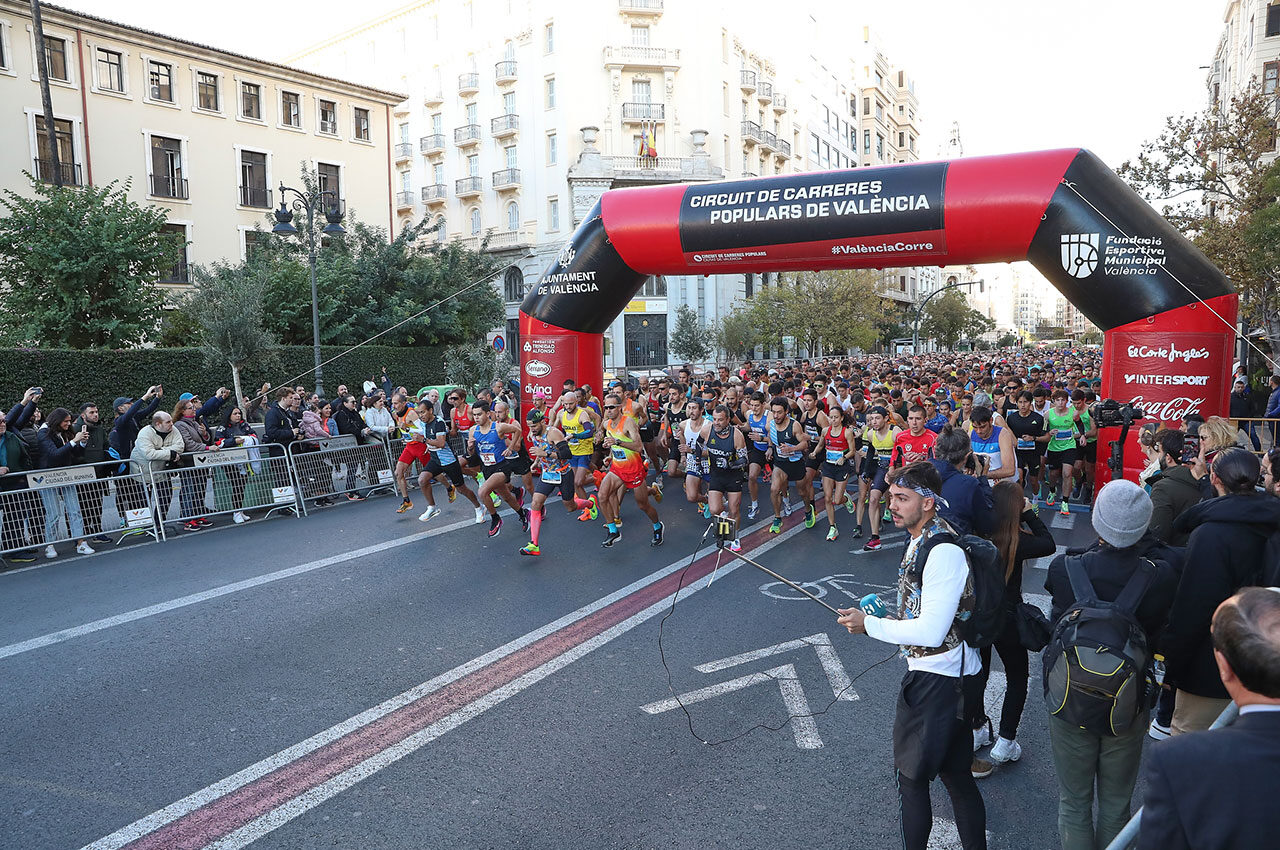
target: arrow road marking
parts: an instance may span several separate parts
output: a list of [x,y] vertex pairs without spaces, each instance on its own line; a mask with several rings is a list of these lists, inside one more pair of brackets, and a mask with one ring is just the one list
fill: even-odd
[[640,708],[647,713],[656,714],[676,709],[682,702],[686,705],[703,701],[770,681],[777,682],[784,705],[791,718],[791,726],[797,747],[804,749],[817,749],[823,746],[814,718],[810,716],[811,710],[793,664],[786,664],[761,672],[748,675],[649,704]]
[[829,680],[833,693],[840,701],[854,701],[860,699],[859,695],[850,687],[851,681],[844,666],[833,648],[830,638],[826,633],[818,633],[810,636],[777,644],[764,648],[699,665],[693,668],[703,673],[716,672],[796,649],[812,646]]

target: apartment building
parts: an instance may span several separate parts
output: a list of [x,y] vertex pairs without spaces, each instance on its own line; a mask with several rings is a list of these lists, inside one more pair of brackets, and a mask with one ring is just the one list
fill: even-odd
[[[859,89],[852,74],[864,46],[845,38],[846,20],[816,0],[800,0],[785,17],[761,0],[682,2],[611,0],[567,5],[553,0],[422,0],[337,35],[289,59],[298,65],[366,75],[376,84],[412,93],[392,111],[393,179],[397,228],[423,220],[445,220],[438,237],[485,245],[511,263],[499,283],[507,305],[506,343],[516,346],[518,304],[602,193],[611,188],[858,167]],[[664,364],[676,310],[686,304],[709,324],[776,281],[775,275],[682,275],[650,279],[606,335],[606,367]],[[915,102],[913,91],[887,93],[895,107]],[[903,136],[906,150],[918,142]]]
[[166,209],[169,229],[187,241],[185,255],[159,283],[179,292],[190,280],[190,264],[242,259],[255,237],[254,224],[269,226],[267,215],[278,201],[275,185],[300,186],[300,166],[317,171],[320,184],[369,223],[392,226],[393,200],[389,185],[391,108],[405,95],[350,83],[42,4],[44,43],[52,96],[52,133],[47,132],[36,64],[35,39],[28,2],[0,0],[0,115],[0,150],[5,151],[0,188],[30,193],[25,171],[42,180],[52,180],[52,144],[56,144],[63,185],[99,185],[131,179],[130,199]]
[[[1209,104],[1216,109],[1226,111],[1232,98],[1238,95],[1255,79],[1261,82],[1264,92],[1275,98],[1280,106],[1280,0],[1228,0],[1223,13],[1224,25],[1207,79]],[[1265,158],[1273,160],[1277,154],[1273,152]]]

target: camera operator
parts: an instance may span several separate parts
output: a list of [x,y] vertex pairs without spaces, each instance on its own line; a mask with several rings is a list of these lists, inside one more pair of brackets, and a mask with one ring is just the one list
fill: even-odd
[[990,486],[986,478],[988,457],[973,453],[970,436],[959,427],[947,425],[943,428],[934,445],[935,457],[931,460],[941,479],[940,495],[944,501],[938,506],[938,514],[960,534],[976,534],[987,537],[993,530],[993,504]]
[[[974,609],[973,583],[964,551],[951,542],[928,541],[937,534],[954,534],[954,529],[937,516],[942,481],[935,466],[928,462],[916,462],[891,472],[890,509],[895,525],[908,531],[910,539],[903,557],[898,589],[898,618],[868,615],[858,608],[842,609],[838,621],[852,634],[864,633],[877,640],[899,644],[908,666],[897,702],[893,740],[903,844],[905,850],[926,850],[932,819],[929,785],[939,775],[952,801],[957,828],[964,850],[985,849],[985,807],[971,770],[975,767],[972,748],[971,719],[981,705],[980,656],[959,635],[960,622]],[[954,429],[961,438],[968,439],[962,430]]]
[[1174,521],[1189,508],[1201,501],[1202,495],[1200,483],[1191,466],[1198,456],[1199,442],[1178,430],[1166,430],[1156,435],[1156,446],[1158,451],[1159,473],[1152,479],[1150,495],[1153,507],[1149,529],[1154,536],[1172,546],[1185,546],[1189,535],[1187,530],[1174,531]]

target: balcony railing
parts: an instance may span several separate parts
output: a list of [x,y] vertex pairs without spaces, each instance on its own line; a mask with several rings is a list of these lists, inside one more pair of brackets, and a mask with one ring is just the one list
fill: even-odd
[[445,136],[442,134],[431,134],[420,138],[420,152],[427,154],[438,153],[443,151],[445,147]]
[[319,123],[319,132],[325,134],[332,135],[336,135],[338,131],[336,120],[321,120]]
[[[82,186],[80,164],[68,162],[59,162],[59,169],[63,186]],[[38,158],[34,160],[36,178],[45,182],[51,182],[54,169],[51,160],[43,160]]]
[[502,84],[514,82],[517,76],[517,64],[515,60],[505,60],[495,63],[495,78],[497,83]]
[[170,269],[164,273],[160,279],[160,283],[181,283],[185,284],[190,282],[188,263],[185,256]]
[[271,189],[265,187],[247,186],[240,187],[240,206],[269,209],[273,206]]
[[395,193],[396,208],[407,208],[414,206],[414,197],[412,191],[400,191]]
[[412,145],[408,142],[397,143],[394,147],[394,154],[396,162],[408,159],[412,156]]
[[758,85],[757,94],[758,99],[763,103],[769,103],[773,97],[773,84],[771,81],[761,80]]
[[763,138],[761,144],[764,148],[771,151],[777,149],[778,145],[778,140],[775,134],[770,131],[764,131],[762,134]]
[[481,128],[479,124],[469,124],[455,128],[454,133],[454,138],[455,144],[464,146],[476,143],[481,139]]
[[500,251],[532,245],[534,241],[532,232],[522,230],[491,230],[487,231],[485,235],[474,235],[457,238],[457,242],[472,250],[478,250],[487,238],[486,251]]
[[774,93],[772,99],[772,107],[775,112],[785,112],[787,109],[787,100],[785,95],[781,93]]
[[744,171],[740,173],[742,178],[754,178],[759,176],[756,172]]
[[660,14],[664,8],[664,0],[619,0],[619,7],[621,11],[645,14]]
[[521,180],[519,168],[508,168],[493,172],[493,184],[495,189],[514,188],[519,188]]
[[670,48],[628,45],[606,46],[604,50],[604,62],[611,64],[619,64],[646,67],[663,67],[679,65],[680,59],[680,49]]
[[762,129],[758,123],[751,121],[743,121],[741,124],[741,134],[744,140],[754,141],[758,143],[763,142],[764,138]]
[[682,171],[683,164],[681,157],[656,157],[614,156],[610,159],[615,173],[622,177],[633,176],[655,177],[661,174],[669,174],[678,179]]
[[757,73],[753,70],[744,69],[740,71],[740,85],[743,90],[751,91],[755,91],[757,87]]
[[186,178],[173,177],[166,175],[150,175],[151,196],[179,199],[189,199],[188,184]]
[[479,194],[483,189],[483,178],[478,176],[468,177],[460,178],[455,181],[455,194],[459,196],[469,196]]
[[519,127],[519,116],[516,114],[507,114],[491,119],[491,133],[495,138],[500,138],[512,135],[518,131]]
[[428,93],[424,97],[424,105],[430,107],[438,106],[444,102],[443,92],[437,91]]
[[778,145],[777,153],[782,156],[787,157],[791,157],[792,149],[791,143],[784,140],[779,140]]
[[459,94],[473,94],[479,90],[479,73],[468,73],[460,74],[458,78],[458,88]]
[[665,120],[665,104],[649,102],[628,102],[622,104],[622,120],[627,121],[633,121],[654,120],[661,121]]
[[439,202],[447,200],[447,187],[443,184],[432,184],[421,187],[421,200],[425,202]]

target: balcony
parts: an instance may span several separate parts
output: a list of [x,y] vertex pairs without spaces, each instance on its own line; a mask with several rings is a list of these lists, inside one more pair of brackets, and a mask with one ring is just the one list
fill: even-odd
[[491,134],[496,138],[505,138],[517,134],[519,127],[519,116],[516,114],[507,114],[491,119]]
[[459,75],[458,80],[458,94],[464,96],[476,94],[479,90],[479,73],[472,72]]
[[469,124],[455,128],[454,133],[454,140],[455,144],[461,147],[465,147],[477,144],[480,140],[481,136],[481,127],[477,124]]
[[657,69],[678,67],[680,62],[680,49],[631,45],[618,45],[604,47],[604,61],[606,65],[616,65],[622,67],[647,68]]
[[520,170],[517,168],[508,168],[493,172],[493,183],[494,189],[499,191],[516,189],[520,188],[521,183]]
[[744,171],[740,173],[742,178],[755,178],[760,175],[754,172]]
[[740,71],[740,86],[743,91],[748,93],[757,91],[757,73],[752,70],[744,69]]
[[524,230],[489,230],[484,236],[476,235],[461,237],[455,241],[472,250],[479,250],[487,238],[486,251],[499,252],[530,247],[534,244],[534,233]]
[[442,92],[437,91],[429,93],[424,96],[424,105],[428,107],[437,107],[444,103],[444,97]]
[[412,145],[408,142],[394,144],[394,159],[397,163],[412,158]]
[[[59,162],[62,186],[82,186],[80,165],[75,163]],[[51,160],[43,160],[38,158],[34,160],[35,166],[35,176],[40,180],[51,183],[54,170]]]
[[778,141],[777,137],[773,132],[767,131],[763,131],[761,145],[766,151],[775,151],[778,147]]
[[395,201],[397,209],[412,208],[414,204],[413,192],[409,191],[401,191],[395,193]]
[[773,100],[773,82],[761,79],[757,92],[757,97],[760,103],[767,105]]
[[776,154],[780,157],[787,158],[791,157],[792,149],[791,143],[784,140],[779,140],[777,149],[776,150]]
[[517,78],[517,64],[515,60],[505,60],[495,63],[495,80],[498,85],[507,85],[515,82]]
[[150,175],[150,182],[151,196],[184,200],[189,199],[188,183],[186,179],[167,175]]
[[664,10],[664,0],[619,0],[619,11],[634,15],[647,15],[656,17],[661,15]]
[[239,189],[240,205],[246,207],[269,209],[273,207],[272,190],[263,186],[247,186],[241,185]]
[[189,269],[187,260],[185,256],[186,252],[184,247],[183,253],[183,257],[172,267],[163,274],[159,281],[161,283],[174,283],[189,284],[190,280]]
[[420,142],[420,152],[427,155],[443,153],[445,146],[445,136],[442,134],[434,134],[421,137]]
[[785,113],[787,110],[787,100],[784,94],[774,92],[772,100],[772,109],[777,113]]
[[751,142],[762,143],[764,140],[763,130],[758,123],[751,121],[743,121],[741,124],[741,132],[744,142]]
[[460,198],[479,196],[483,189],[483,181],[482,177],[476,176],[460,178],[455,181],[455,194]]
[[665,104],[648,102],[630,102],[622,104],[622,119],[624,123],[630,123],[648,121],[665,121]]
[[447,199],[447,187],[443,184],[431,184],[422,187],[421,192],[421,200],[429,205],[436,203],[444,203]]

